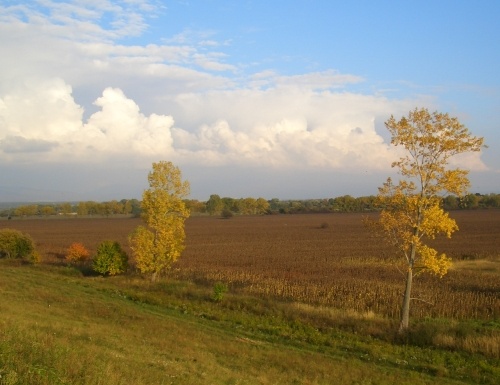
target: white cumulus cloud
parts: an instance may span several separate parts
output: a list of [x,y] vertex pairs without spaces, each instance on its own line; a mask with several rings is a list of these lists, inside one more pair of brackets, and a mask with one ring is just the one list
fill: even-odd
[[[172,148],[172,140],[170,130],[173,125],[173,119],[169,116],[154,114],[147,116],[141,113],[138,105],[132,100],[126,97],[120,89],[106,88],[94,104],[100,109],[90,116],[87,121],[83,121],[83,108],[74,101],[71,87],[58,78],[26,84],[12,93],[6,95],[0,99],[0,150],[5,161],[30,161],[38,163],[46,161],[71,162],[90,162],[100,160],[112,161],[114,156],[143,156],[147,159],[169,155]],[[31,158],[31,152],[44,152],[43,157]]]
[[392,109],[388,101],[351,96],[346,98],[334,93],[301,92],[284,92],[280,88],[264,91],[239,91],[184,95],[171,107],[181,115],[198,117],[193,121],[184,118],[184,126],[174,126],[174,116],[153,113],[148,116],[141,112],[140,106],[119,88],[106,88],[94,102],[97,111],[84,120],[84,109],[76,103],[72,95],[72,87],[60,79],[27,82],[0,99],[0,148],[6,161],[27,160],[34,150],[44,153],[44,157],[32,161],[80,161],[113,160],[114,156],[150,159],[169,157],[187,163],[220,165],[235,164],[281,167],[382,168],[389,164],[389,152],[386,143],[375,131],[374,120],[380,104]]

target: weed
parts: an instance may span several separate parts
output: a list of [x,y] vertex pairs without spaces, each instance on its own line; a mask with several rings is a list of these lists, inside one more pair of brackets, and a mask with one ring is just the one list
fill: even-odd
[[218,282],[214,284],[213,291],[212,299],[217,302],[223,301],[222,300],[225,294],[228,290],[228,286],[224,283],[222,282]]

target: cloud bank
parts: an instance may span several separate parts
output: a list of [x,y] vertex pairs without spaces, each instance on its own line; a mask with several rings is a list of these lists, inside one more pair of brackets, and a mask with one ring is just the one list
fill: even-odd
[[394,104],[382,98],[351,94],[339,94],[331,92],[320,92],[300,87],[278,87],[266,90],[239,90],[198,94],[180,94],[172,105],[187,126],[176,125],[172,115],[144,114],[137,103],[125,95],[122,89],[107,87],[93,103],[98,110],[84,120],[84,108],[73,100],[72,87],[60,79],[50,79],[42,81],[32,81],[0,98],[0,157],[3,162],[59,162],[92,163],[128,158],[135,161],[148,163],[156,159],[171,159],[182,164],[199,164],[204,167],[211,166],[239,165],[303,169],[313,167],[345,170],[350,169],[378,170],[386,168],[393,156],[386,142],[375,130],[375,118],[394,109]]
[[[241,174],[261,175],[262,195],[278,193],[280,184],[284,186],[289,181],[288,190],[305,191],[301,180],[318,186],[313,195],[320,196],[326,176],[340,173],[343,183],[355,183],[347,176],[387,173],[396,154],[384,132],[383,123],[390,115],[401,116],[417,106],[432,104],[432,99],[420,95],[410,98],[388,98],[383,93],[354,91],[367,80],[360,76],[341,73],[333,69],[286,76],[273,69],[251,73],[246,65],[228,63],[226,54],[220,50],[232,42],[219,42],[211,36],[183,33],[151,43],[124,43],[127,39],[138,38],[147,31],[149,18],[161,9],[157,4],[145,1],[92,2],[87,5],[46,1],[40,6],[31,4],[0,7],[0,50],[3,54],[0,63],[0,160],[2,171],[16,181],[19,173],[32,182],[46,174],[47,184],[58,185],[57,170],[80,191],[87,184],[107,190],[123,184],[118,178],[130,179],[126,189],[139,183],[133,170],[147,170],[153,161],[170,160],[187,170],[199,195],[206,197],[218,187],[244,196]],[[464,160],[468,168],[485,169],[481,159],[475,155]],[[86,183],[74,177],[68,167],[79,171],[80,178],[89,170]],[[231,184],[242,183],[241,190],[227,188]],[[221,182],[207,183],[206,175]],[[13,181],[8,194],[16,195]],[[196,187],[196,180],[211,187]],[[103,169],[123,171],[105,174]],[[303,175],[292,183],[296,175]]]

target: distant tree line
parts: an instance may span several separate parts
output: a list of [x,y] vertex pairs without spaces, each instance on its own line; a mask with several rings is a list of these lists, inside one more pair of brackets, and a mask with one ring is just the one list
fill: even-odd
[[[275,198],[268,200],[261,198],[238,198],[222,197],[213,193],[207,202],[194,199],[183,200],[191,213],[217,215],[228,217],[235,215],[293,214],[308,213],[355,212],[364,212],[375,211],[375,196],[353,197],[349,195],[340,196],[335,198],[296,200],[282,200]],[[84,201],[75,203],[33,204],[26,204],[0,211],[0,217],[16,217],[65,215],[70,216],[105,216],[120,215],[139,216],[141,212],[141,202],[136,199],[123,199],[119,201],[114,200],[106,202]],[[443,198],[442,203],[444,210],[450,210],[500,208],[500,194],[480,194],[476,193],[460,197],[450,195]]]
[[140,201],[136,199],[123,199],[119,201],[114,200],[106,202],[85,201],[74,203],[67,202],[61,203],[27,204],[19,205],[13,208],[3,209],[0,213],[0,217],[17,217],[38,216],[45,217],[58,215],[65,216],[70,216],[74,215],[83,216],[108,216],[121,214],[128,215],[139,215],[141,210],[140,205]]

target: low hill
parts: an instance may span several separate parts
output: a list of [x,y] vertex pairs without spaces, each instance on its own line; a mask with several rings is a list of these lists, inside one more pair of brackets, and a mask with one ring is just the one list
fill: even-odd
[[[391,328],[390,322],[367,315],[352,316],[351,332],[347,324],[337,327],[325,321],[318,325],[320,310],[294,303],[278,302],[229,292],[217,302],[213,298],[213,287],[186,281],[163,280],[154,284],[144,278],[132,275],[109,278],[85,276],[77,269],[71,267],[42,265],[34,266],[11,260],[0,260],[0,384],[7,384],[323,384],[451,384],[472,383],[497,384],[500,378],[498,357],[437,348],[420,347],[408,342],[396,342],[370,336],[369,328]],[[357,327],[363,323],[365,332],[357,333]]]

